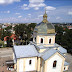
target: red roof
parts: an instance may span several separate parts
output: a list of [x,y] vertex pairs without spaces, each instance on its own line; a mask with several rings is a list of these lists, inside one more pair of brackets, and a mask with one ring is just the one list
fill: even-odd
[[18,38],[15,36],[17,35],[13,34],[9,37],[12,38],[15,40]]
[[6,36],[5,38],[4,36],[4,41],[7,41],[7,37],[8,37],[10,36]]

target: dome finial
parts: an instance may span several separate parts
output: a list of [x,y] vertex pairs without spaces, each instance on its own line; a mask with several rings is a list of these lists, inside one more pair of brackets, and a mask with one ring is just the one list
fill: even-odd
[[46,6],[45,8],[45,15],[46,13]]
[[45,6],[45,14],[43,16],[43,21],[41,22],[48,23],[47,17],[46,8]]

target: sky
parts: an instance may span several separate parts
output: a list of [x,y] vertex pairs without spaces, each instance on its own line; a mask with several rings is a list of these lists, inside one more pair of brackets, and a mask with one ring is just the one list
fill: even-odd
[[67,23],[65,22],[70,23],[72,22],[72,0],[0,0],[0,23],[38,23],[42,21],[43,19],[43,15],[45,12],[45,8],[48,16],[48,21],[52,23],[58,22],[63,23],[63,22]]

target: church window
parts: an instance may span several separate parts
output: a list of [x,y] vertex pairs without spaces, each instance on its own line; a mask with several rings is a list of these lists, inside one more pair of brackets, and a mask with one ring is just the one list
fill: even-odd
[[49,39],[49,45],[51,43],[51,39]]
[[56,67],[57,61],[54,61],[53,63],[53,67]]
[[41,43],[43,43],[43,38],[41,38]]
[[32,61],[33,60],[29,60],[29,65],[31,65]]
[[65,66],[64,69],[65,71]]
[[36,36],[35,38],[35,43],[36,41]]

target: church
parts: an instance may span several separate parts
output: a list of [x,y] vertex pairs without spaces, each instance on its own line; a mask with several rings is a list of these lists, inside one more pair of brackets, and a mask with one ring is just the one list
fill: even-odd
[[45,14],[43,16],[43,21],[38,24],[37,25],[34,30],[33,35],[33,41],[29,41],[31,42],[27,45],[22,45],[16,46],[16,44],[13,48],[13,55],[14,65],[14,69],[18,72],[67,72],[69,67],[69,63],[68,63],[65,61],[67,50],[65,49],[61,46],[56,43],[55,42],[55,29],[53,25],[47,20],[47,15],[45,10]]

